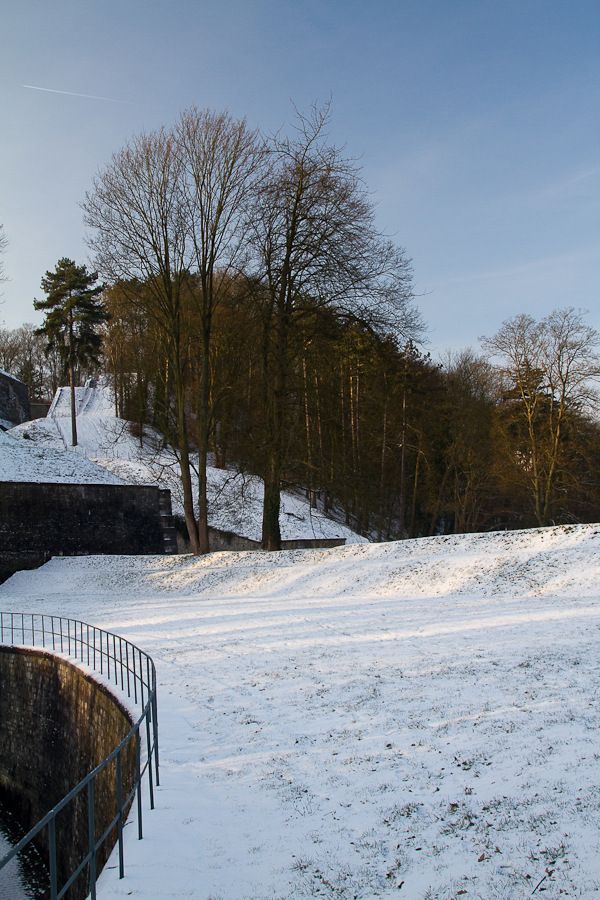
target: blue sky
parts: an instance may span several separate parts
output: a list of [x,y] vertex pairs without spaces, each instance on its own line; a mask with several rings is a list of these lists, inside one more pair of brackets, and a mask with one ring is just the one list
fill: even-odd
[[[599,2],[542,0],[431,0],[386,2],[255,0],[129,0],[5,2],[0,32],[0,218],[9,241],[0,318],[8,327],[40,319],[31,306],[43,274],[62,256],[88,260],[79,204],[97,169],[136,132],[172,122],[189,104],[227,110],[268,131],[292,120],[292,107],[333,98],[332,139],[360,162],[377,206],[379,223],[413,258],[416,288],[434,353],[476,344],[479,335],[493,333],[505,318],[523,311],[538,317],[561,305],[589,309],[589,322],[600,329],[600,11]],[[23,84],[113,99],[94,99],[33,90]]]

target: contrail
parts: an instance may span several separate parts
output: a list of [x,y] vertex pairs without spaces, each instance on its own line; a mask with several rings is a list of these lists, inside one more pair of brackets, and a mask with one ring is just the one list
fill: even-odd
[[28,84],[23,84],[22,87],[28,89],[50,93],[70,96],[116,103],[129,103],[130,101],[107,97],[82,93],[47,88]]

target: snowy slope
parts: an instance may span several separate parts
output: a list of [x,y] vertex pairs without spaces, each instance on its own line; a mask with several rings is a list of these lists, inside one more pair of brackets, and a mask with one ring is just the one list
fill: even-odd
[[600,898],[598,761],[600,757],[600,526],[575,526],[540,530],[444,538],[306,552],[214,554],[208,557],[141,557],[56,559],[37,571],[18,574],[0,587],[0,608],[54,612],[79,617],[127,636],[153,655],[158,669],[162,775],[156,811],[145,818],[145,840],[137,843],[134,826],[127,827],[126,878],[119,882],[114,866],[102,874],[99,897],[183,898],[365,898],[394,896],[432,900],[468,897],[511,900],[532,896]]
[[11,482],[114,484],[123,484],[122,480],[111,472],[89,460],[72,453],[32,441],[18,440],[14,437],[12,428],[10,432],[0,432],[0,480]]
[[[115,415],[112,391],[106,378],[76,389],[78,447],[71,448],[70,393],[69,388],[59,388],[46,418],[28,422],[11,429],[11,434],[50,447],[66,450],[94,461],[124,482],[135,484],[157,484],[171,491],[174,514],[183,515],[183,498],[176,457],[171,449],[162,447],[159,434],[152,429],[147,429],[144,447],[130,432],[129,423]],[[258,541],[261,537],[263,484],[261,480],[210,467],[208,473],[209,517],[211,525]],[[309,504],[301,497],[283,492],[280,524],[283,539],[343,537],[348,544],[367,541],[347,527],[310,508]]]

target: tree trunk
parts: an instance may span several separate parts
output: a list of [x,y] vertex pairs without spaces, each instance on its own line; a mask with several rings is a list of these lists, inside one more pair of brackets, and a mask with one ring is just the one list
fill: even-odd
[[262,530],[262,549],[269,551],[276,551],[281,549],[280,514],[280,486],[281,480],[280,467],[277,453],[270,453],[264,481],[264,496]]
[[403,385],[402,404],[401,437],[400,471],[399,486],[399,497],[398,502],[399,506],[398,523],[398,528],[401,539],[406,537],[405,517],[406,497],[406,398],[406,384]]
[[78,443],[76,419],[76,408],[75,385],[74,365],[71,360],[69,367],[70,395],[71,416],[72,436],[72,446],[75,447]]
[[265,385],[267,400],[267,426],[269,430],[267,457],[265,469],[262,532],[262,546],[264,550],[281,550],[281,537],[279,517],[281,500],[280,496],[283,453],[283,434],[284,430],[288,356],[286,311],[279,309],[274,324],[274,344],[273,373],[271,377],[268,368],[269,353],[266,354],[267,366]]
[[210,321],[205,328],[201,375],[201,384],[200,395],[201,403],[199,413],[199,430],[198,451],[199,455],[198,468],[198,536],[199,540],[198,553],[203,554],[210,553],[208,523],[207,473],[210,409],[210,361],[209,357],[210,335]]
[[179,365],[174,365],[177,424],[177,439],[179,454],[179,461],[182,483],[184,514],[192,553],[199,554],[198,528],[194,512],[193,495],[190,466],[189,447],[185,406],[184,386],[181,382]]
[[72,436],[72,446],[75,447],[78,443],[77,435],[76,414],[75,385],[75,360],[74,339],[73,316],[72,308],[69,308],[69,371],[71,416]]

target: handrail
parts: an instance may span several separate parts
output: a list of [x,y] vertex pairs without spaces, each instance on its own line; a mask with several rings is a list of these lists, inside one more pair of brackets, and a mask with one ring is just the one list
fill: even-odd
[[[150,808],[154,809],[154,782],[159,785],[159,761],[156,675],[153,659],[137,646],[117,635],[76,619],[38,613],[0,612],[0,645],[44,649],[85,665],[106,678],[140,708],[140,714],[128,733],[110,753],[32,827],[28,833],[0,860],[0,870],[47,828],[49,893],[50,900],[61,900],[83,871],[88,867],[88,889],[92,900],[96,900],[97,856],[99,850],[116,827],[119,859],[119,877],[124,878],[123,828],[128,810],[136,796],[137,804],[138,838],[143,838],[142,805],[142,781],[147,772]],[[88,851],[63,884],[58,886],[56,818],[84,789],[87,793]],[[100,836],[96,837],[95,787],[97,776],[115,760],[116,812]],[[124,792],[122,757],[134,740],[135,760],[135,775],[131,789]]]

